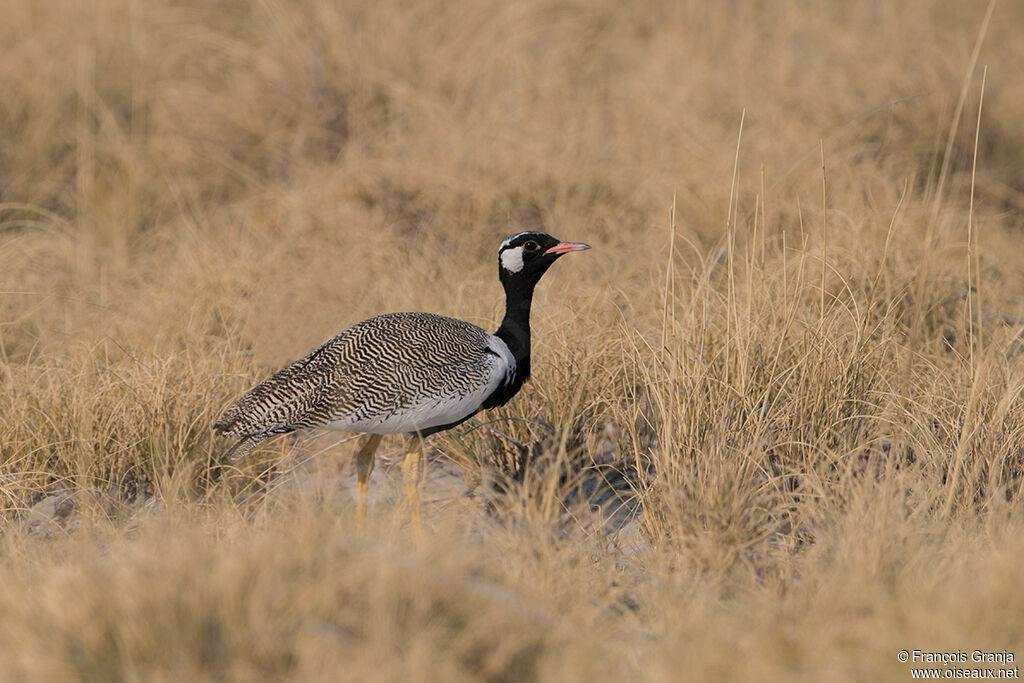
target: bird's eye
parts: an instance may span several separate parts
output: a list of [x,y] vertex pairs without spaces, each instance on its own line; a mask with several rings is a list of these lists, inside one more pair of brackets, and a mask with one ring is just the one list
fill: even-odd
[[523,249],[530,252],[537,251],[540,247],[538,243],[532,240],[524,243]]

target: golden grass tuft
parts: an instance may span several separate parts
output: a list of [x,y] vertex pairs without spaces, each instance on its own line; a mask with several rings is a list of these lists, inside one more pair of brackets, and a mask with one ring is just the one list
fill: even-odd
[[[1024,110],[1022,5],[961,2],[833,3],[564,2],[182,3],[0,2],[0,520],[0,678],[15,680],[587,680],[902,679],[911,675],[898,650],[1024,652],[1018,565],[1022,541],[1024,260]],[[348,442],[307,460],[331,440],[276,440],[242,463],[224,463],[210,427],[223,407],[253,383],[352,323],[384,311],[429,310],[493,327],[502,312],[493,251],[504,234],[534,227],[596,247],[561,261],[538,287],[534,378],[510,405],[431,440],[431,450],[465,477],[468,495],[428,501],[426,538],[414,543],[402,504],[382,486],[365,535],[355,531]]]

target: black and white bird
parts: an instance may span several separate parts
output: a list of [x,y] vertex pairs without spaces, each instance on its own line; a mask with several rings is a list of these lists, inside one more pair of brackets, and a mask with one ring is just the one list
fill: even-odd
[[304,358],[295,361],[249,391],[226,410],[213,427],[217,433],[238,439],[228,453],[239,459],[270,437],[302,429],[327,429],[371,434],[357,455],[358,487],[358,519],[365,519],[367,489],[377,447],[384,434],[409,433],[413,435],[402,466],[414,524],[419,528],[419,489],[423,437],[463,423],[480,410],[504,405],[516,394],[530,375],[530,312],[534,288],[547,269],[563,254],[591,248],[586,244],[561,241],[542,232],[528,231],[506,238],[498,251],[499,277],[505,291],[506,307],[503,322],[494,334],[461,320],[428,313],[392,313],[370,318],[340,333]]

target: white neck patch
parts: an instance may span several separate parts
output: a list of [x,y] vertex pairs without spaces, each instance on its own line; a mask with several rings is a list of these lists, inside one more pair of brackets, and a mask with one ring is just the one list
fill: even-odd
[[523,247],[517,247],[504,250],[501,254],[500,260],[502,268],[512,273],[516,273],[523,269]]

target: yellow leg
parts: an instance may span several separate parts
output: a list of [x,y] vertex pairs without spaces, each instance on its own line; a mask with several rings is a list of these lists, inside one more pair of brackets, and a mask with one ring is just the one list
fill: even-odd
[[357,523],[360,530],[364,527],[367,509],[368,488],[370,476],[374,468],[374,454],[382,438],[381,434],[371,434],[365,442],[357,455],[358,488],[357,509]]
[[422,535],[422,525],[420,511],[419,487],[423,474],[423,465],[422,461],[423,449],[423,439],[415,434],[410,440],[403,464],[403,471],[414,531],[418,535]]

